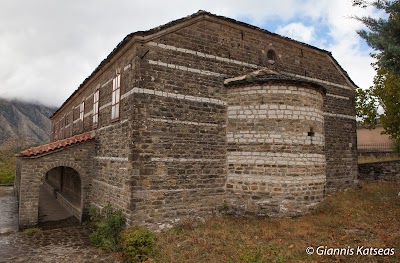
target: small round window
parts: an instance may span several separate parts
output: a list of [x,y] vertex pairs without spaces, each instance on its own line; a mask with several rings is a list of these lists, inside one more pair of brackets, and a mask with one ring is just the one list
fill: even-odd
[[269,64],[275,64],[276,62],[276,55],[274,51],[272,50],[268,50],[267,55],[267,60]]

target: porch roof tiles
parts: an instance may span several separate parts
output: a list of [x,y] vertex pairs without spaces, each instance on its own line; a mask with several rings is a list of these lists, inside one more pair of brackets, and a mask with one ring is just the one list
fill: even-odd
[[89,140],[93,139],[94,137],[94,133],[89,131],[90,132],[86,132],[79,134],[63,139],[52,142],[42,145],[34,147],[24,150],[17,154],[15,155],[18,157],[27,157],[37,155],[64,148],[68,146]]

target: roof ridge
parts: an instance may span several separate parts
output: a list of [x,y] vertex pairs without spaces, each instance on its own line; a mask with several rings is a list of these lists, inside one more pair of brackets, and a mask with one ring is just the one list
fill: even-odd
[[139,36],[144,37],[163,30],[164,29],[199,16],[203,16],[206,15],[234,23],[249,28],[265,33],[269,34],[276,37],[290,41],[328,54],[333,61],[347,78],[354,86],[357,86],[351,79],[347,73],[333,57],[331,52],[311,45],[303,42],[298,41],[288,37],[286,37],[259,27],[224,16],[220,16],[204,10],[199,9],[197,12],[190,15],[173,20],[165,24],[143,31],[136,31],[129,34],[120,42],[118,44],[105,59],[103,59],[100,63],[94,70],[79,86],[68,98],[50,117],[51,118],[56,115],[63,106],[66,105],[69,100],[99,71],[101,67],[105,65],[113,56],[135,36]]

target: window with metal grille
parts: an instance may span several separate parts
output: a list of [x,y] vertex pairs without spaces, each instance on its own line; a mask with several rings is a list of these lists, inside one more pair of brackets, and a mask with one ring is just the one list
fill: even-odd
[[60,125],[60,134],[59,138],[62,139],[66,138],[65,137],[65,132],[64,134],[65,126],[65,114],[64,117],[61,118]]
[[97,127],[98,123],[99,113],[99,90],[96,90],[93,97],[93,126],[94,128]]
[[84,117],[85,103],[83,100],[79,107],[79,114],[80,124],[80,128],[79,126],[80,131],[83,131],[84,127]]
[[59,130],[58,132],[59,126],[59,122],[56,122],[55,125],[55,131],[54,136],[55,134],[54,139],[54,140],[58,140],[59,138]]
[[65,125],[66,127],[70,125],[70,113],[67,113],[65,116]]
[[80,109],[79,113],[80,111],[79,116],[79,118],[82,122],[84,119],[84,114],[85,102],[83,101],[80,105]]
[[55,133],[56,135],[56,130],[55,123],[52,123],[52,141],[54,141],[56,137],[56,136]]
[[118,74],[117,75],[113,80],[112,102],[111,115],[111,119],[114,120],[119,118],[120,112],[120,92],[121,80],[121,76],[122,75]]

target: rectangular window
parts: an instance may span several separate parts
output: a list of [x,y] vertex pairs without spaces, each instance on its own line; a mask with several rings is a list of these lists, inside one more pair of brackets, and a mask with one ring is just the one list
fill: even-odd
[[60,137],[60,139],[64,139],[65,137],[65,130],[64,132],[65,128],[65,116],[61,118],[60,125],[60,134],[61,132]]
[[67,113],[65,117],[65,126],[67,127],[70,123],[69,117],[70,113]]
[[59,127],[59,123],[57,121],[55,124],[55,134],[54,132],[55,136],[54,140],[58,140],[59,138],[58,133],[59,135],[59,130],[58,132]]
[[96,128],[98,124],[99,112],[99,90],[96,90],[93,97],[93,127]]
[[111,114],[111,118],[112,120],[117,119],[119,118],[120,104],[120,92],[121,76],[119,73],[113,80],[112,102],[112,106],[111,110],[112,110]]
[[84,105],[85,107],[84,103],[85,105],[84,100],[80,105],[80,109],[79,113],[80,111],[79,116],[79,118],[82,122],[84,119]]
[[62,129],[61,125],[61,121],[59,121],[58,124],[58,128],[57,132],[58,132],[57,138],[59,139],[63,139],[61,137],[61,129]]
[[55,125],[53,121],[52,126],[52,141],[54,141],[56,136],[55,135]]
[[84,114],[85,106],[85,102],[83,101],[80,105],[79,111],[80,127],[80,131],[83,131],[84,127]]

